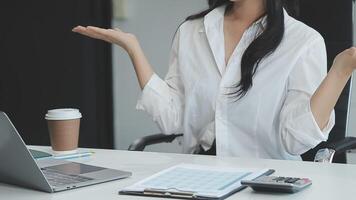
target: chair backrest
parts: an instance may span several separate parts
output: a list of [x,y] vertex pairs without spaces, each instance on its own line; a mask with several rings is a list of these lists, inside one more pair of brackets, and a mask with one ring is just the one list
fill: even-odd
[[[334,57],[343,50],[348,48],[353,45],[353,0],[338,1],[336,4],[334,0],[299,0],[298,4],[299,16],[299,20],[314,28],[322,34],[325,40],[327,49],[329,67],[332,65]],[[339,141],[345,138],[346,130],[350,84],[348,84],[345,88],[335,108],[336,118],[336,125],[330,134],[328,142],[334,142]],[[303,155],[304,160],[312,161],[317,151],[325,145],[325,143],[323,143]],[[346,154],[340,154],[334,158],[334,162],[341,163],[346,163]]]

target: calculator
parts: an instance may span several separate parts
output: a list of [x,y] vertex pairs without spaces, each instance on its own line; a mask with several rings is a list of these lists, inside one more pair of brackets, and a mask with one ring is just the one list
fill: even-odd
[[241,183],[244,186],[248,186],[252,188],[252,189],[256,191],[267,192],[273,192],[290,193],[294,193],[304,189],[312,184],[312,182],[310,179],[306,178],[283,177],[281,177],[283,176],[263,176],[257,178],[253,180],[242,180]]

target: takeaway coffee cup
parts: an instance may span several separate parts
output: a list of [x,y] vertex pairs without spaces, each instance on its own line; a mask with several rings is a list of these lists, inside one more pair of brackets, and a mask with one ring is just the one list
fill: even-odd
[[45,116],[46,121],[47,119],[50,136],[51,145],[54,153],[59,154],[66,154],[75,153],[78,147],[79,134],[80,126],[80,120],[82,116],[78,109],[55,109],[53,110],[49,110]]

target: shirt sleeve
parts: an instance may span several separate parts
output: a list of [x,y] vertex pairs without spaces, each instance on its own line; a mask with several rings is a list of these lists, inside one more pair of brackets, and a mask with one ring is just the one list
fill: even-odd
[[330,132],[335,124],[335,115],[334,110],[331,114],[327,126],[321,130],[318,125],[311,110],[310,101],[312,96],[319,86],[327,73],[327,58],[324,40],[320,37],[313,42],[309,46],[299,59],[299,60],[289,76],[288,83],[287,96],[282,109],[280,119],[280,132],[282,142],[287,152],[293,155],[300,155],[315,147],[321,142],[327,140]]
[[205,151],[208,151],[212,146],[214,142],[215,138],[215,121],[214,121],[210,123],[202,130],[202,136],[199,140],[199,143]]
[[178,57],[179,45],[179,30],[175,37],[173,42],[169,64],[169,69],[167,74],[165,80],[163,80],[158,76],[154,73],[153,75],[145,86],[140,97],[135,109],[144,111],[148,113],[158,125],[162,132],[166,134],[171,134],[178,133],[182,132],[183,113],[184,103],[183,101],[184,97],[184,88],[182,83],[180,74],[179,69],[179,61]]

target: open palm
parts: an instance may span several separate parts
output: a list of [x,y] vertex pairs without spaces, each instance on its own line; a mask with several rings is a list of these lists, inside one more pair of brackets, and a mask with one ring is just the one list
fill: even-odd
[[72,29],[72,31],[89,37],[105,41],[111,43],[119,45],[127,51],[129,51],[131,47],[138,43],[136,38],[133,34],[127,33],[124,32],[117,28],[113,29],[105,29],[92,26],[82,27],[84,26],[78,26]]

